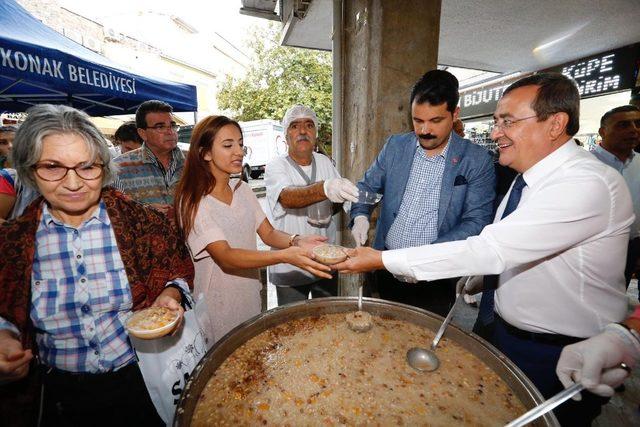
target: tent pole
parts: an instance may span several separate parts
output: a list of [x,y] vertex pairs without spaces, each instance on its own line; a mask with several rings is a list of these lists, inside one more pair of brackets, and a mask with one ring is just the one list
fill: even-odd
[[22,82],[22,79],[17,79],[12,83],[5,87],[1,90],[0,89],[0,94],[4,93],[5,92],[14,86]]

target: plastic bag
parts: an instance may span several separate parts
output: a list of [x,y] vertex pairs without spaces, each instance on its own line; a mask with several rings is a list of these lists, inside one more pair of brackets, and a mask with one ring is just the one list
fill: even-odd
[[151,340],[143,340],[131,336],[130,338],[139,360],[139,366],[150,396],[159,415],[168,425],[172,424],[176,406],[181,394],[192,371],[213,344],[212,329],[209,325],[206,302],[201,295],[194,308],[185,311],[183,324],[180,331],[174,336],[168,336]]

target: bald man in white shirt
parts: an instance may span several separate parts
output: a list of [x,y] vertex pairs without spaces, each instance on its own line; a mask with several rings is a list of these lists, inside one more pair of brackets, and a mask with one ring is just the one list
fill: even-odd
[[[607,324],[625,319],[627,304],[625,295],[624,268],[629,232],[634,216],[629,190],[621,176],[575,144],[572,138],[579,129],[579,94],[574,82],[561,74],[541,73],[520,80],[507,88],[498,104],[491,136],[497,142],[500,154],[499,163],[520,173],[496,212],[495,221],[478,235],[459,241],[384,252],[362,247],[354,250],[349,260],[336,266],[338,270],[355,273],[385,268],[395,275],[430,281],[450,277],[470,275],[496,275],[495,309],[496,327],[492,342],[504,353],[531,379],[546,398],[564,389],[554,371],[563,347],[600,333]],[[554,411],[562,425],[588,425],[600,412],[600,406],[607,400],[585,392],[581,402],[567,402]]]

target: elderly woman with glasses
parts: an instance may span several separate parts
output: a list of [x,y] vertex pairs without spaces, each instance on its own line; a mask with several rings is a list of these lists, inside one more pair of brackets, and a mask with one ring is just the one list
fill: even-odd
[[10,425],[32,424],[38,416],[45,425],[84,425],[90,423],[109,425],[161,425],[139,370],[136,357],[124,325],[132,312],[152,305],[163,306],[182,314],[181,299],[187,297],[193,276],[193,267],[186,249],[175,230],[161,213],[135,202],[108,186],[115,174],[105,138],[84,113],[66,106],[40,105],[30,109],[26,120],[16,134],[13,152],[14,164],[20,177],[43,196],[28,207],[23,216],[0,225],[0,385],[0,411]]

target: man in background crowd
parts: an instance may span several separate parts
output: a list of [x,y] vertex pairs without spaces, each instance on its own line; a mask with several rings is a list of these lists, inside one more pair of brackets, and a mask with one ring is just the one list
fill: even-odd
[[632,105],[624,105],[613,109],[605,113],[601,118],[599,131],[602,141],[600,145],[596,146],[593,153],[599,160],[612,167],[622,174],[628,186],[630,191],[636,217],[635,221],[630,230],[629,241],[625,270],[625,280],[628,287],[632,277],[637,271],[637,263],[640,256],[640,156],[633,151],[640,143],[640,109]]
[[116,188],[131,196],[135,200],[152,206],[166,212],[173,203],[175,189],[181,176],[184,164],[184,155],[177,146],[178,139],[177,134],[179,128],[172,115],[172,107],[167,103],[156,100],[150,100],[141,104],[136,112],[136,121],[137,131],[143,142],[141,147],[118,156],[115,161],[119,168],[115,183]]
[[17,128],[13,126],[0,126],[0,169],[10,167],[9,155],[11,151],[13,142]]
[[138,132],[136,124],[134,121],[129,121],[122,124],[116,131],[114,135],[115,143],[120,149],[120,154],[123,154],[141,147],[143,142]]

